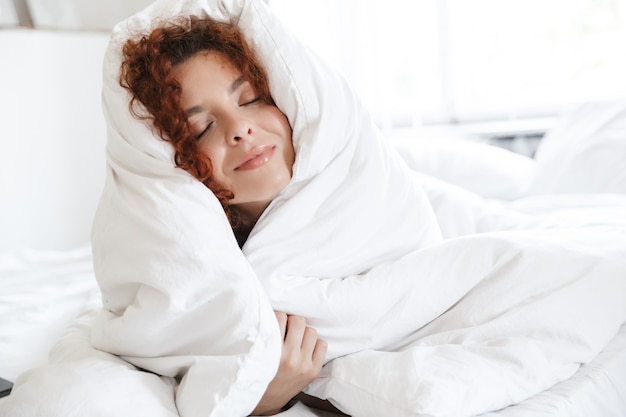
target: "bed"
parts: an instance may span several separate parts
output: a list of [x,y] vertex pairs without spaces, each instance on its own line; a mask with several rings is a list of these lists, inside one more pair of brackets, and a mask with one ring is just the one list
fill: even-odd
[[[72,322],[75,329],[80,324],[84,325],[100,304],[99,291],[95,283],[89,247],[63,251],[30,251],[0,258],[1,274],[0,306],[4,318],[0,333],[0,347],[3,359],[0,366],[0,375],[13,381],[29,369],[44,366],[48,361],[48,353],[64,334],[68,337],[68,327]],[[591,415],[601,417],[622,417],[626,409],[626,327],[622,327],[617,336],[593,361],[583,366],[574,376],[542,393],[518,404],[499,411],[487,413],[482,417],[552,416],[557,417],[583,417]],[[123,400],[121,404],[109,404],[118,402],[115,390],[125,390],[124,382],[118,380],[119,385],[110,387],[99,377],[88,383],[89,375],[68,373],[65,380],[51,381],[46,392],[40,391],[35,399],[26,397],[23,401],[29,400],[16,414],[8,414],[0,405],[0,416],[61,416],[55,402],[64,401],[63,397],[73,398],[72,407],[79,416],[85,399],[92,403],[86,409],[97,410],[100,416],[125,416],[148,415],[137,409],[138,405]],[[311,409],[299,403],[290,410],[283,412],[284,416],[330,416],[331,414]],[[73,384],[84,384],[98,392],[107,392],[104,404],[98,400],[100,396],[81,389],[81,394],[86,396],[78,400],[71,392],[80,388]],[[168,415],[161,412],[153,415]],[[8,399],[2,398],[0,404]]]
[[[101,311],[103,298],[95,278],[93,248],[87,243],[70,245],[54,232],[58,245],[54,250],[12,248],[0,257],[0,306],[4,319],[0,332],[0,376],[16,382],[15,391],[8,397],[0,400],[0,416],[25,417],[46,415],[185,416],[174,396],[176,379],[147,371],[118,356],[92,348],[90,334]],[[528,212],[546,210],[545,200],[552,197],[553,209],[560,205],[585,209],[599,201],[613,207],[626,208],[626,174],[622,162],[626,156],[626,105],[622,99],[610,102],[588,103],[566,110],[541,143],[534,160],[486,144],[419,137],[402,138],[393,143],[404,163],[422,178],[427,189],[432,183],[435,192],[442,183],[479,202],[523,209]],[[597,355],[562,381],[530,397],[500,410],[489,411],[483,416],[623,416],[626,412],[626,327],[622,325]],[[332,415],[298,403],[281,414],[287,416],[328,416]],[[92,186],[101,187],[100,167],[95,165]],[[85,212],[93,213],[96,201],[80,201]],[[220,411],[209,415],[230,415],[227,408]],[[402,415],[389,410],[376,415]],[[368,399],[353,393],[355,402]],[[244,386],[251,391],[258,390],[257,385]],[[84,176],[75,175],[70,177],[82,182]],[[568,211],[559,211],[558,216],[567,216]],[[393,390],[402,391],[403,385],[396,385]],[[94,42],[103,51],[100,39]],[[444,230],[451,235],[459,230]],[[438,196],[431,193],[431,202]]]
[[[84,330],[101,304],[99,290],[94,276],[90,246],[86,245],[75,249],[57,250],[24,250],[0,256],[0,311],[3,317],[3,324],[0,328],[0,375],[14,382],[20,377],[28,381],[28,370],[48,366],[50,350],[61,340],[71,340],[82,350],[76,329]],[[570,378],[535,396],[505,409],[486,413],[483,417],[510,416],[544,416],[565,417],[584,416],[621,417],[626,411],[626,326],[623,326],[613,340],[589,363],[584,365]],[[407,151],[407,143],[403,140],[398,143],[410,164],[434,175],[442,168],[449,181],[463,182],[467,187],[494,197],[518,198],[526,193],[542,160],[541,151],[536,160],[530,160],[490,146],[470,142],[440,143],[424,140]],[[124,382],[116,380],[118,385],[105,387],[107,404],[102,404],[92,392],[80,390],[83,396],[79,401],[72,392],[83,385],[100,392],[105,381],[99,377],[89,383],[84,380],[90,378],[88,373],[69,372],[58,381],[34,381],[45,385],[48,391],[39,391],[36,398],[16,396],[15,403],[23,402],[23,407],[12,408],[18,414],[8,414],[0,405],[0,415],[24,416],[57,415],[55,403],[67,396],[78,415],[85,405],[83,399],[89,398],[88,410],[98,409],[100,413],[91,415],[143,415],[146,409],[138,410],[137,405],[116,400],[116,390],[127,390]],[[286,416],[332,416],[328,412],[311,409],[300,403],[282,414]],[[600,117],[606,109],[605,103],[594,106],[589,114]],[[458,164],[458,159],[469,154],[475,156],[468,165]],[[480,181],[469,182],[464,170],[481,176]],[[573,123],[567,114],[562,120],[567,124]],[[548,140],[565,140],[561,137],[548,136]],[[64,360],[54,355],[59,353],[52,350],[54,360]],[[498,177],[500,181],[484,181]],[[8,400],[3,397],[0,404]],[[156,415],[164,415],[161,410]]]

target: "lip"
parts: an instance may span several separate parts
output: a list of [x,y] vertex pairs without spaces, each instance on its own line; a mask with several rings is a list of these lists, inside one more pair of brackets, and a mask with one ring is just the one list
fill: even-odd
[[256,147],[245,153],[239,161],[237,165],[234,170],[237,171],[241,171],[252,170],[260,167],[266,164],[270,161],[274,154],[276,147],[275,145],[262,145]]

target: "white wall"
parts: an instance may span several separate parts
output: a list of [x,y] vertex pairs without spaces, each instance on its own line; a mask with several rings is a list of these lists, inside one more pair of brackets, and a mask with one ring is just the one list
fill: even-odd
[[102,187],[105,167],[104,152],[106,132],[100,104],[102,58],[108,41],[108,33],[52,32],[37,30],[0,30],[0,210],[0,253],[17,251],[25,248],[42,249],[67,249],[88,243],[92,219]]
[[19,0],[26,1],[35,27],[42,28],[87,29],[94,30],[111,30],[114,25],[132,14],[141,10],[154,1],[152,0],[108,0],[104,1],[90,0]]
[[4,25],[13,26],[18,24],[18,17],[13,4],[13,0],[0,0],[0,25]]

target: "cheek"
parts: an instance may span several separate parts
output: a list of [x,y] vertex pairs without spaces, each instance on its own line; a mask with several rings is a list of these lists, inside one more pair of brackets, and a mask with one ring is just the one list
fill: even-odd
[[274,130],[282,135],[280,136],[291,142],[292,133],[292,129],[290,125],[286,116],[276,107],[272,107],[270,110],[270,114],[267,120],[272,120]]
[[291,142],[292,138],[292,129],[290,124],[289,123],[287,118],[283,114],[282,119],[282,128],[283,126],[285,136],[287,137],[290,142]]
[[291,167],[295,161],[295,153],[292,136],[293,132],[291,127],[286,117],[284,117],[282,127],[285,140],[285,149],[287,162],[290,166],[289,167],[291,172]]
[[223,149],[218,146],[216,146],[207,141],[199,146],[201,152],[209,158],[211,162],[213,169],[212,175],[219,175],[223,165],[225,156]]

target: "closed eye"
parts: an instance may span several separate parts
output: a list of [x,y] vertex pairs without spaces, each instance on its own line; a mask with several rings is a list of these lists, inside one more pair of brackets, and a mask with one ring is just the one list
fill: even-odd
[[198,141],[203,138],[203,137],[210,129],[213,124],[213,122],[212,122],[208,124],[205,129],[198,134],[195,138],[196,141]]
[[253,104],[259,101],[260,97],[256,92],[252,86],[248,81],[244,81],[241,85],[239,89],[239,96],[238,100],[240,106],[245,106]]
[[260,99],[260,97],[256,97],[251,100],[246,101],[240,106],[245,106],[253,104],[259,101]]

